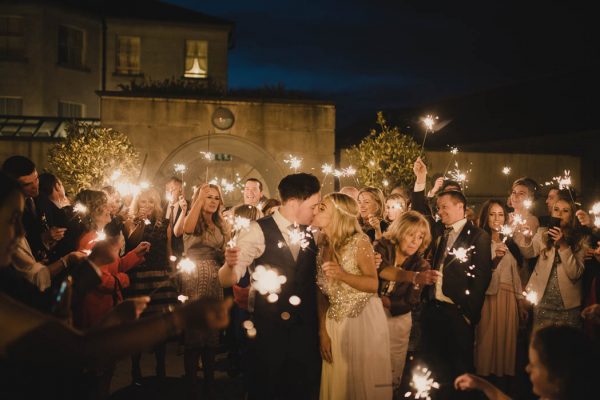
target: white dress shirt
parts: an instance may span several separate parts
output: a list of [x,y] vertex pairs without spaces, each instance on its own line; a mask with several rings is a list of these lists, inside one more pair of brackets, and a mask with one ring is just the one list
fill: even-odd
[[[244,230],[238,234],[236,241],[236,245],[240,250],[238,262],[234,267],[234,271],[236,276],[237,283],[245,274],[248,267],[252,264],[254,260],[260,257],[265,252],[265,238],[262,230],[256,221],[252,221],[248,230]],[[273,213],[273,218],[285,241],[285,245],[288,246],[293,254],[299,254],[294,250],[299,250],[299,244],[291,244],[289,227],[294,223],[289,221],[278,210]]]
[[[464,218],[451,225],[452,229],[449,234],[447,243],[446,248],[450,250],[464,227],[468,219]],[[443,294],[442,286],[443,284],[443,272],[444,266],[443,260],[439,270],[441,275],[438,278],[436,285],[435,296],[437,300],[452,303],[454,302],[451,299]]]

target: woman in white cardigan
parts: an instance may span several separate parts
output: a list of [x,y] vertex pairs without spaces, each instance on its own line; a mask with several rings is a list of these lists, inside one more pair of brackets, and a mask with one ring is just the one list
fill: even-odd
[[581,232],[576,226],[575,205],[569,198],[559,198],[552,207],[552,217],[560,219],[560,226],[548,228],[541,228],[533,237],[526,235],[527,227],[515,233],[514,238],[524,257],[528,258],[539,257],[534,270],[525,289],[529,294],[529,298],[537,296],[538,301],[533,301],[533,326],[534,330],[550,325],[569,325],[577,328],[581,327],[580,309],[582,298],[582,290],[581,279],[584,269],[585,244]]

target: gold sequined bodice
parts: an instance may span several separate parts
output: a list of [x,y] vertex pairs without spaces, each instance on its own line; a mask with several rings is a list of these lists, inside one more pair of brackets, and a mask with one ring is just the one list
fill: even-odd
[[[328,298],[330,304],[327,313],[327,317],[336,321],[340,321],[345,318],[352,318],[358,316],[374,294],[360,291],[340,281],[330,281],[326,278],[322,266],[323,262],[322,247],[317,258],[317,284],[321,290]],[[342,247],[341,254],[341,267],[347,273],[355,275],[363,275],[359,267],[357,261],[358,241],[363,234],[357,233],[349,239],[347,243]]]

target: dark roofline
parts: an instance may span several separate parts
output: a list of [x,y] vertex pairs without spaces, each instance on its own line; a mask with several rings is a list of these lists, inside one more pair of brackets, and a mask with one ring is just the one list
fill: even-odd
[[141,93],[117,91],[96,91],[96,94],[101,97],[119,97],[124,98],[128,97],[137,98],[151,98],[174,99],[188,100],[191,99],[196,100],[219,101],[227,102],[228,101],[253,102],[262,103],[287,104],[303,104],[329,106],[335,107],[335,102],[326,100],[311,99],[281,98],[268,98],[236,96],[230,96],[226,95],[220,96],[212,95],[172,95],[161,93],[154,95],[150,93]]

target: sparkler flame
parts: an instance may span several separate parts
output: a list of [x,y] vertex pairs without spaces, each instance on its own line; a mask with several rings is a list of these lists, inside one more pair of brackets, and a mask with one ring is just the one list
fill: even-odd
[[178,270],[184,273],[192,273],[196,268],[196,264],[190,259],[186,257],[186,258],[181,259],[177,266]]
[[[438,382],[435,381],[430,370],[427,368],[420,366],[418,366],[413,373],[413,376],[410,385],[415,390],[414,397],[416,399],[422,399],[431,400],[430,393],[432,389],[439,389],[440,386]],[[406,398],[413,396],[413,392],[407,392],[405,395]]]
[[211,161],[215,159],[215,157],[214,153],[208,151],[204,152],[203,151],[199,153],[203,156],[204,160]]
[[514,232],[514,228],[512,226],[508,225],[504,225],[500,227],[499,233],[504,236],[503,241],[504,242],[508,239],[506,238],[512,237]]
[[535,305],[537,305],[539,300],[537,292],[530,290],[526,290],[528,291],[524,291],[523,294],[526,300],[532,304]]
[[303,159],[297,157],[290,154],[288,159],[284,159],[284,163],[289,164],[289,167],[295,171],[295,172],[301,167]]
[[466,262],[468,260],[468,256],[470,251],[475,248],[475,246],[471,246],[468,248],[460,247],[451,249],[447,254],[454,255],[456,259],[462,263]]
[[251,220],[247,218],[239,216],[236,216],[232,218],[230,216],[229,220],[232,226],[232,237],[229,241],[227,245],[232,248],[236,246],[237,242],[237,236],[241,231],[249,229]]
[[321,167],[322,172],[326,175],[333,173],[334,170],[332,165],[328,164],[323,164]]
[[176,298],[182,303],[185,303],[189,298],[189,297],[184,295],[180,295]]
[[436,120],[440,119],[436,116],[430,115],[426,115],[422,120],[422,121],[426,128],[426,130],[433,133],[434,131],[434,127]]
[[464,188],[466,188],[468,181],[468,175],[471,171],[471,169],[464,171],[460,170],[459,167],[458,162],[455,161],[455,168],[448,173],[451,179],[457,182]]
[[525,201],[524,199],[523,205],[525,208],[526,209],[530,209],[533,203],[532,200],[528,199],[526,199]]
[[88,244],[95,243],[106,240],[107,236],[105,232],[102,230],[96,232],[96,238],[91,240],[87,243],[90,243]]
[[511,167],[507,166],[504,166],[502,169],[502,173],[507,176],[510,175],[511,171]]
[[450,153],[453,155],[454,155],[458,154],[459,150],[457,147],[453,147],[450,149]]
[[564,170],[564,175],[560,176],[553,177],[550,182],[545,182],[545,185],[550,185],[557,184],[560,190],[566,189],[570,188],[572,184],[572,180],[570,174],[570,170]]
[[268,268],[259,264],[255,269],[251,276],[252,280],[252,287],[262,295],[271,294],[278,294],[281,290],[281,286],[288,280],[284,275],[280,275],[276,269]]
[[174,166],[175,172],[182,173],[186,172],[186,166],[183,164],[175,164]]
[[294,229],[289,231],[289,239],[291,245],[299,245],[302,250],[304,250],[310,245],[309,239],[312,238],[311,229],[310,225],[306,230],[300,230],[298,225],[294,223]]
[[81,203],[77,203],[73,206],[73,211],[76,213],[81,214],[85,214],[88,212],[88,208],[83,204]]

